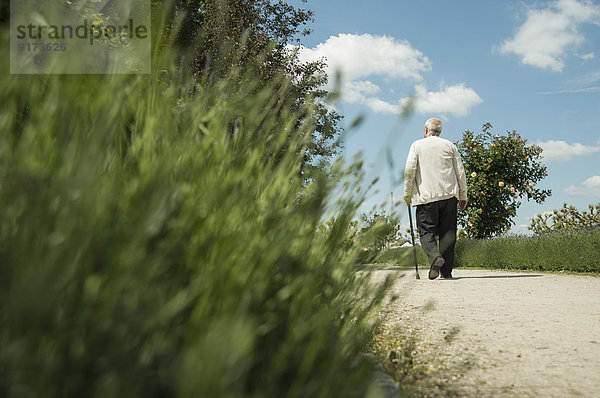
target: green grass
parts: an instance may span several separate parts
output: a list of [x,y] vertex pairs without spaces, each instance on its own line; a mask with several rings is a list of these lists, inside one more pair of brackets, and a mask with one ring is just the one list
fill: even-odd
[[[360,169],[336,163],[333,172],[315,173],[310,181],[303,179],[300,166],[308,138],[313,133],[309,108],[292,114],[284,79],[260,89],[247,70],[188,96],[192,84],[179,76],[175,61],[155,60],[155,76],[14,76],[0,80],[0,356],[0,396],[88,397],[327,397],[366,396],[371,380],[371,368],[357,359],[368,344],[375,329],[377,308],[387,285],[375,288],[365,282],[369,275],[355,272],[360,248],[347,249],[348,230],[365,192],[339,196],[340,191],[355,192]],[[333,220],[323,229],[325,219]],[[294,135],[286,134],[300,126]]]
[[509,236],[484,240],[460,240],[456,246],[456,260],[457,266],[466,267],[547,271],[559,271],[600,273],[600,228],[595,229],[553,233],[530,237],[526,236]]

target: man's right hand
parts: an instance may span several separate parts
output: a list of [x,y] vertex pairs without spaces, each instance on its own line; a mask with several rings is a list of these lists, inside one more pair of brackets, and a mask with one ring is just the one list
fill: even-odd
[[459,205],[461,210],[464,210],[466,208],[468,201],[466,200],[459,200]]

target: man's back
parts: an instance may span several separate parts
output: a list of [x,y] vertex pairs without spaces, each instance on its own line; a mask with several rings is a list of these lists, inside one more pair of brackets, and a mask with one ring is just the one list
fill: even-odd
[[459,184],[464,178],[464,169],[457,148],[452,142],[434,135],[415,141],[411,147],[405,171],[409,181],[414,181],[413,198],[412,203],[416,205],[456,197],[460,199],[466,199],[466,183],[462,190]]

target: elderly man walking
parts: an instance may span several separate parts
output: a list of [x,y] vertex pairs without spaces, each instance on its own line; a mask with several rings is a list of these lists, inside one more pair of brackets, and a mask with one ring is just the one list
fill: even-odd
[[454,264],[454,249],[456,240],[457,220],[457,204],[463,210],[467,204],[467,188],[465,172],[460,156],[456,147],[452,142],[440,137],[442,130],[442,122],[438,119],[433,118],[425,121],[424,138],[414,142],[410,149],[404,173],[404,199],[406,203],[416,206],[416,221],[422,247],[430,262],[429,279],[436,279],[441,272],[442,278],[452,278],[452,272]]

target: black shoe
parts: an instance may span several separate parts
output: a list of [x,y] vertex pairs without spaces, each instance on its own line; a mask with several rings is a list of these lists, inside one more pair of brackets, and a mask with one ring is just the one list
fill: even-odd
[[430,280],[436,279],[439,276],[441,267],[443,266],[445,261],[442,257],[438,257],[431,266],[429,272],[428,276]]

